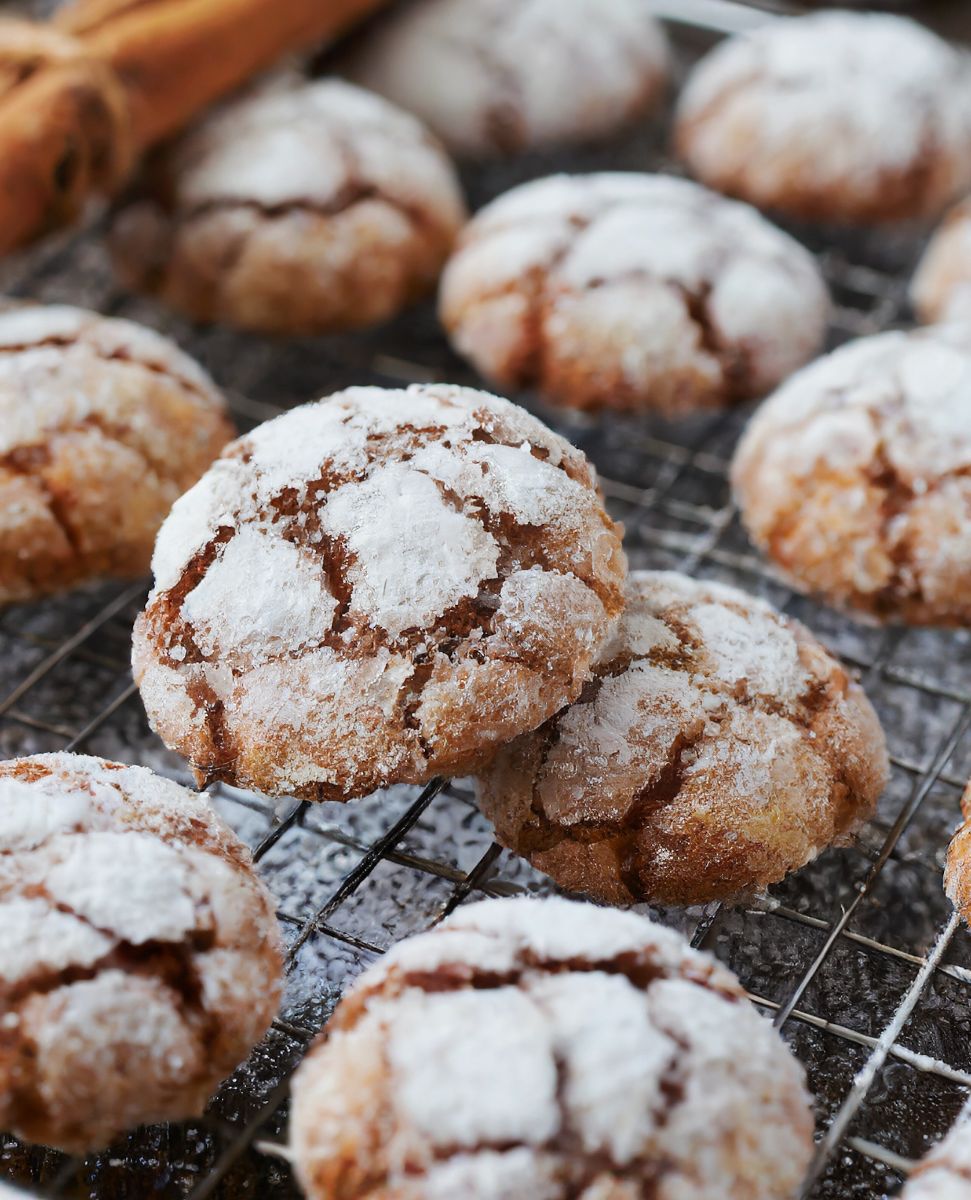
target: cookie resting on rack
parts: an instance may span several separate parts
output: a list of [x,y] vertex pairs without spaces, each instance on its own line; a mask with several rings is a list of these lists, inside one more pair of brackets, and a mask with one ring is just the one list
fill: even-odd
[[201,778],[221,779],[268,793],[324,800],[348,799],[396,782],[423,783],[437,774],[463,774],[510,738],[534,727],[579,694],[594,656],[620,611],[626,566],[617,526],[606,516],[586,457],[519,407],[484,393],[442,384],[395,390],[353,388],[270,421],[231,446],[199,484],[176,504],[156,543],[154,591],[135,628],[134,668],[148,715],[164,742],[187,757]]
[[903,17],[835,11],[772,21],[722,42],[694,68],[680,97],[675,136],[678,151],[693,174],[710,187],[801,220],[853,224],[932,217],[971,184],[971,78],[965,57],[923,26]]
[[413,0],[371,24],[337,66],[339,71],[421,117],[455,153],[473,157],[515,153],[537,147],[586,141],[610,135],[625,123],[655,107],[663,93],[668,73],[668,48],[662,29],[643,0],[553,0]]
[[801,1068],[770,1024],[754,1010],[734,976],[711,957],[691,950],[682,937],[639,916],[556,899],[489,900],[461,909],[434,931],[400,942],[349,991],[294,1077],[290,1143],[296,1173],[310,1200],[378,1195],[404,1200],[636,1200],[789,1200],[811,1155],[813,1122]]
[[732,467],[732,480],[748,533],[793,585],[836,606],[877,619],[915,624],[966,625],[971,621],[971,340],[957,327],[937,327],[907,332],[889,332],[857,340],[816,361],[791,379],[756,412],[738,445]]
[[254,873],[249,853],[201,797],[147,770],[83,756],[53,754],[0,762],[0,1130],[77,1154],[102,1146],[135,1125],[198,1115],[221,1080],[237,1067],[266,1031],[278,1005],[281,982],[281,946],[271,898]]
[[910,287],[911,304],[921,322],[962,321],[966,326],[971,320],[971,201],[965,199],[949,212],[932,237],[919,263]]
[[198,479],[234,433],[223,399],[202,369],[170,341],[139,325],[66,306],[26,306],[0,311],[0,605],[28,599],[103,577],[137,577],[147,572],[156,533],[175,499]]
[[971,1119],[963,1114],[944,1139],[940,1142],[919,1162],[906,1183],[901,1194],[901,1200],[966,1200],[971,1193]]
[[888,776],[887,752],[878,720],[860,687],[802,626],[739,590],[666,572],[633,572],[628,581],[626,610],[611,641],[601,650],[580,699],[535,731],[502,748],[478,781],[481,809],[495,823],[497,839],[568,889],[614,905],[640,901],[684,905],[732,899],[763,890],[852,832],[871,812]]
[[810,253],[747,206],[729,201],[687,181],[645,174],[602,173],[551,177],[519,186],[483,208],[463,230],[441,280],[440,315],[454,345],[486,377],[507,388],[534,387],[553,403],[575,408],[655,411],[671,418],[763,394],[811,357],[822,343],[829,311],[827,291]]
[[465,213],[457,177],[443,150],[418,121],[374,95],[337,80],[302,82],[288,77],[227,104],[151,160],[140,182],[121,204],[109,235],[116,272],[126,287],[153,294],[190,317],[268,333],[311,334],[371,325],[385,320],[433,287]]

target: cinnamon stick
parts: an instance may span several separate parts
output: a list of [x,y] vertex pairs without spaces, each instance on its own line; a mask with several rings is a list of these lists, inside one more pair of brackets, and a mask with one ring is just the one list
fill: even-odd
[[0,255],[78,217],[90,197],[116,191],[143,150],[183,127],[200,111],[288,53],[334,38],[385,0],[74,0],[47,25],[9,19],[0,20]]

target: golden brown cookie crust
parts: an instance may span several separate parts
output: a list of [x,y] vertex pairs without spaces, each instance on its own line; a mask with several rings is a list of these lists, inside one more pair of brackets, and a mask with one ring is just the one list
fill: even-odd
[[415,119],[376,96],[336,80],[304,82],[288,78],[225,106],[155,159],[142,184],[121,207],[114,220],[111,241],[115,266],[121,280],[133,290],[151,292],[190,317],[268,333],[311,334],[372,325],[388,318],[432,288],[466,213],[454,171],[438,144]]
[[270,896],[254,873],[249,853],[200,797],[146,770],[82,756],[54,753],[0,763],[0,924],[5,931],[0,956],[0,1008],[4,1015],[0,1054],[0,1127],[23,1138],[81,1154],[140,1124],[199,1114],[219,1082],[241,1062],[265,1032],[278,1006],[281,984],[281,944]]
[[840,607],[880,620],[936,625],[967,625],[971,617],[971,348],[961,328],[941,328],[886,333],[851,342],[799,372],[756,412],[736,449],[731,479],[749,535],[795,586]]
[[747,206],[731,202],[689,182],[664,176],[608,172],[588,175],[554,176],[515,188],[481,210],[464,229],[442,277],[439,313],[454,345],[485,377],[513,390],[533,386],[554,403],[576,408],[658,412],[670,418],[760,395],[809,358],[821,344],[829,309],[825,286],[809,253]]
[[138,577],[147,571],[155,536],[174,500],[197,480],[234,432],[222,398],[206,374],[170,342],[137,325],[64,306],[14,308],[0,314],[0,604],[28,599],[101,577]]
[[159,537],[154,560],[156,587],[135,628],[134,669],[151,722],[164,741],[187,757],[201,777],[223,779],[270,794],[346,800],[395,782],[423,783],[437,773],[460,774],[524,729],[533,728],[580,690],[592,659],[620,610],[626,565],[617,528],[604,512],[592,470],[584,456],[522,409],[484,393],[441,384],[399,391],[356,387],[278,418],[233,445],[195,489],[177,504]]
[[793,1193],[811,1153],[813,1125],[800,1067],[771,1028],[747,1002],[735,978],[708,956],[690,951],[682,938],[639,917],[561,899],[488,901],[463,908],[435,931],[401,943],[350,990],[294,1078],[290,1141],[299,1180],[312,1200],[370,1194],[405,1200],[492,1200],[499,1196],[541,1196],[549,1200],[717,1195],[728,1200],[773,1200]]
[[738,590],[665,572],[634,572],[628,580],[627,609],[612,640],[601,653],[580,699],[534,732],[503,748],[480,778],[480,805],[496,827],[497,838],[566,888],[608,903],[647,902],[686,905],[730,899],[762,890],[855,829],[871,812],[889,773],[885,745],[877,718],[859,686],[802,626]]
[[721,43],[695,67],[680,98],[675,137],[678,152],[696,178],[720,191],[801,220],[857,224],[933,217],[971,182],[971,84],[966,63],[954,49],[918,23],[899,16],[837,11],[775,21]]

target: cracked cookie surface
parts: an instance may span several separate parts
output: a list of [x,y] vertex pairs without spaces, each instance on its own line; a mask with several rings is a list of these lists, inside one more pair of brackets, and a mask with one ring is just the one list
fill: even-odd
[[473,157],[521,152],[530,148],[583,141],[606,136],[660,101],[668,74],[668,48],[661,27],[641,0],[613,0],[606,6],[598,0],[414,0],[368,28],[349,54],[342,59],[338,69],[356,82],[383,95],[424,120],[454,152]]
[[255,875],[249,853],[199,796],[144,769],[71,754],[52,754],[0,763],[0,1122],[0,1127],[23,1138],[82,1154],[136,1125],[199,1114],[218,1083],[244,1059],[274,1017],[280,996],[281,946],[271,898]]
[[737,898],[773,884],[857,827],[871,812],[888,776],[886,749],[879,723],[862,690],[803,627],[736,589],[667,572],[633,572],[628,580],[626,609],[614,635],[599,654],[580,699],[534,732],[504,747],[479,778],[479,805],[496,826],[497,838],[564,887],[616,905],[639,901],[684,905]]
[[837,606],[880,619],[919,624],[966,625],[971,619],[971,346],[960,329],[941,327],[904,333],[890,332],[855,341],[810,365],[784,385],[755,413],[736,451],[731,476],[747,531],[794,585]]
[[617,528],[606,515],[585,457],[515,404],[469,389],[432,384],[403,390],[354,388],[290,412],[235,443],[173,511],[157,539],[154,592],[135,629],[134,666],[152,726],[206,778],[219,778],[266,792],[315,799],[347,799],[395,782],[423,783],[437,773],[462,774],[505,740],[535,726],[579,692],[594,654],[620,611],[625,564]]
[[831,12],[775,21],[722,42],[695,67],[680,97],[675,133],[678,152],[693,174],[707,185],[750,202],[803,220],[856,224],[933,216],[971,183],[971,78],[965,58],[941,39],[912,20],[892,15]]
[[110,238],[116,271],[127,287],[152,293],[196,320],[222,322],[250,330],[290,334],[309,334],[372,325],[388,318],[432,288],[466,213],[454,170],[441,148],[417,120],[378,97],[337,80],[303,82],[287,77],[223,107],[150,162],[140,185],[115,215]]
[[234,432],[222,397],[203,370],[172,343],[145,327],[66,306],[29,306],[0,312],[0,604],[32,598],[99,577],[137,577],[147,571],[156,533],[175,499],[196,481]]
[[910,1175],[901,1195],[901,1200],[966,1200],[971,1192],[971,1121],[965,1113],[958,1121],[944,1139],[939,1143],[920,1161]]
[[554,176],[517,187],[481,210],[464,229],[442,277],[440,315],[455,347],[486,377],[508,388],[535,387],[554,403],[585,409],[654,410],[670,417],[762,394],[811,357],[823,340],[829,307],[825,286],[808,251],[746,206],[723,199],[690,182],[652,175],[603,173],[584,176]]
[[773,1200],[793,1194],[811,1153],[813,1124],[801,1068],[778,1036],[748,1003],[735,977],[710,957],[691,950],[680,936],[638,916],[555,899],[492,900],[462,908],[434,931],[400,943],[348,992],[294,1078],[290,1141],[298,1177],[311,1198],[393,1197],[397,1200],[442,1200],[459,1195],[474,1200],[696,1200]]

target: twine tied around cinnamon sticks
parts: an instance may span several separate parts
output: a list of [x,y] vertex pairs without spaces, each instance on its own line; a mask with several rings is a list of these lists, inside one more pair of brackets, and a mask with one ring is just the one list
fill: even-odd
[[204,108],[286,54],[337,37],[359,19],[379,7],[383,0],[74,0],[47,24],[0,18],[0,255],[79,218],[91,196],[112,194],[124,183],[141,154],[156,142],[178,131]]

